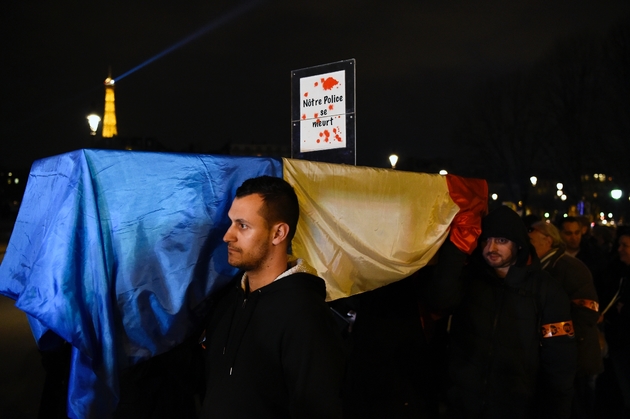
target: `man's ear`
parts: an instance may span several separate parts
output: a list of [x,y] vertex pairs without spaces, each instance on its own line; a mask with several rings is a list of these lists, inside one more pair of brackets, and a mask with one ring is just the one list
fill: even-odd
[[287,240],[290,228],[287,223],[279,223],[274,226],[273,231],[273,236],[272,245],[278,245]]

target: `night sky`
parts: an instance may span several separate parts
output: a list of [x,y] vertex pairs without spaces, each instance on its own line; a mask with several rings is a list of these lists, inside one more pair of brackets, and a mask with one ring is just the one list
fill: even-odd
[[[86,116],[93,111],[103,116],[104,83],[109,67],[116,82],[116,105],[119,136],[155,138],[174,151],[212,152],[229,143],[290,143],[291,134],[290,71],[352,58],[356,59],[357,164],[387,168],[387,156],[392,152],[424,158],[447,155],[454,110],[475,106],[474,87],[484,81],[528,68],[564,40],[585,32],[601,37],[617,22],[630,14],[630,3],[626,0],[568,0],[512,2],[490,0],[464,1],[417,0],[361,1],[190,1],[136,0],[96,2],[14,0],[2,11],[2,108],[0,130],[0,168],[28,168],[34,160],[91,145]],[[130,71],[155,57],[160,57],[134,71]]]

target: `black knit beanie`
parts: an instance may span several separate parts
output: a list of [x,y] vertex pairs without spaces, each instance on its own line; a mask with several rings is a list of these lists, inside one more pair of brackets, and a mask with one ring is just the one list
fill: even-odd
[[482,240],[491,237],[500,238],[505,238],[514,242],[522,249],[528,249],[530,242],[529,236],[525,225],[518,214],[510,208],[506,206],[500,206],[488,214],[482,221],[482,232],[480,237]]

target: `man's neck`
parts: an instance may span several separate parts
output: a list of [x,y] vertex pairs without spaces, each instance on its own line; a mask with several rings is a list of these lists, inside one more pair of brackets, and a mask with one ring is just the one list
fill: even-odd
[[288,264],[288,258],[285,253],[284,257],[278,257],[267,261],[258,269],[254,271],[250,271],[246,272],[250,292],[258,289],[270,284],[279,276],[287,270]]
[[495,273],[496,273],[498,277],[502,279],[506,277],[511,266],[507,266],[509,267],[497,268],[495,268]]
[[580,250],[579,248],[575,250],[570,249],[566,248],[568,249],[565,249],[565,254],[575,257],[576,257]]

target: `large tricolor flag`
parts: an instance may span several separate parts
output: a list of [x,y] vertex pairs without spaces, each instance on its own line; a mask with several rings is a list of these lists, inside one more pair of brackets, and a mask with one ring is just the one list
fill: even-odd
[[300,220],[292,248],[295,256],[305,258],[326,281],[329,300],[368,291],[407,277],[426,265],[447,237],[468,253],[474,248],[479,230],[477,213],[486,206],[487,185],[481,180],[285,159],[101,150],[81,150],[36,161],[32,167],[22,205],[0,271],[0,293],[15,300],[16,306],[26,313],[39,346],[45,350],[51,336],[72,343],[73,351],[67,415],[73,418],[109,417],[118,403],[118,375],[121,369],[164,352],[182,342],[198,324],[210,294],[227,283],[236,272],[227,262],[226,247],[221,238],[229,225],[227,214],[237,187],[248,178],[263,175],[284,177],[296,190],[300,204]]

